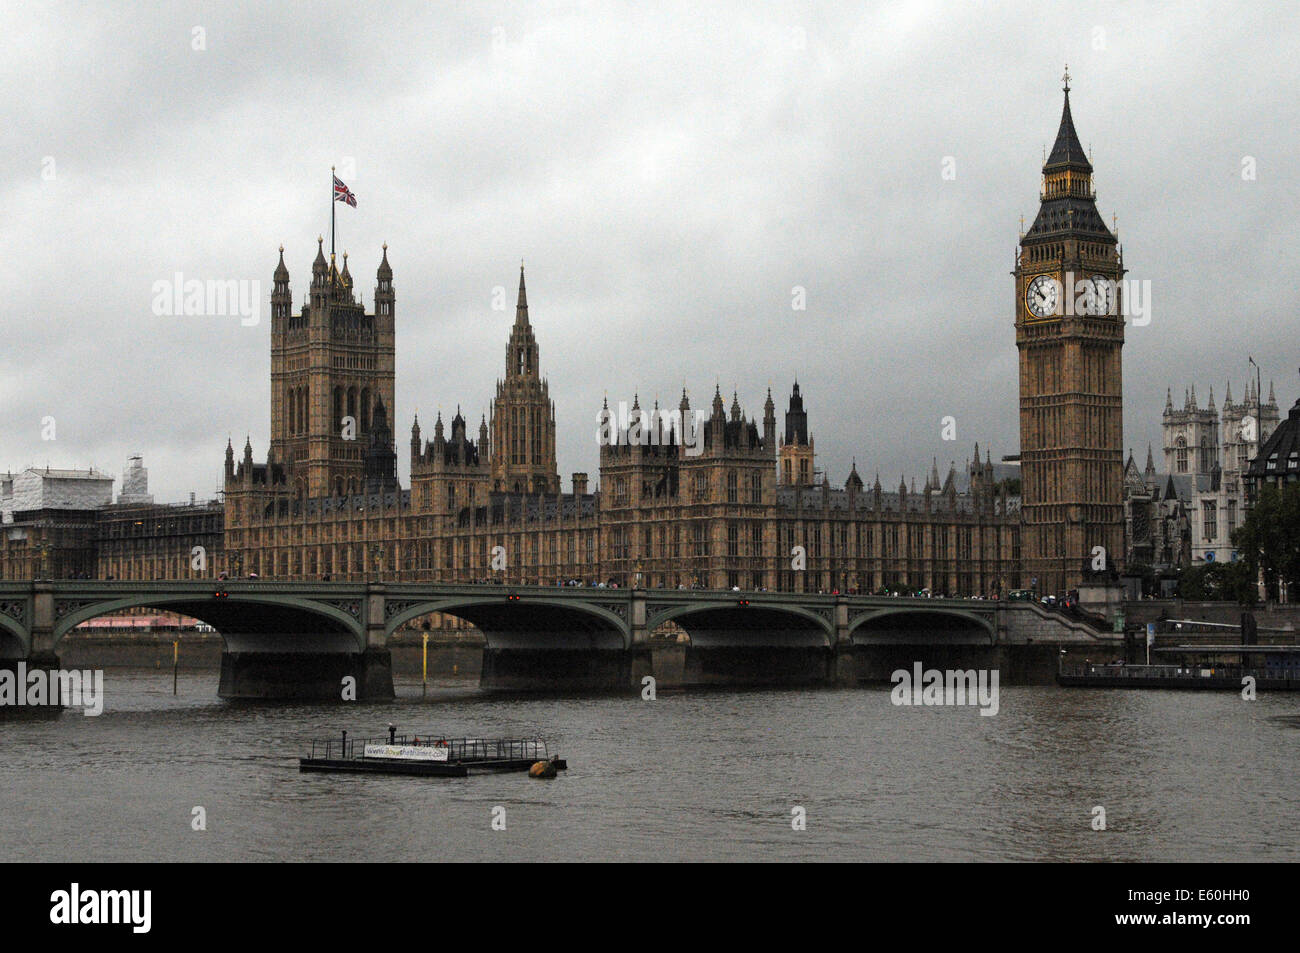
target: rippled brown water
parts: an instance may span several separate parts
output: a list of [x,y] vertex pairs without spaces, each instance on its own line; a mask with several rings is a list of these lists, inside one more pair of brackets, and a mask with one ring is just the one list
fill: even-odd
[[[347,706],[276,703],[237,705],[216,700],[216,673],[183,673],[174,699],[169,671],[111,669],[106,672],[107,708],[97,719],[70,710],[51,720],[0,720],[0,816],[8,860],[440,860],[444,859],[1081,860],[1300,860],[1300,790],[1297,786],[1300,695],[1268,694],[1246,703],[1235,694],[1003,688],[999,715],[982,718],[974,708],[897,708],[886,688],[664,692],[653,703],[630,697],[503,697],[480,693],[472,681],[443,678],[423,700],[418,682],[399,677],[397,702]],[[407,730],[453,735],[542,736],[569,759],[570,770],[551,782],[510,775],[446,779],[302,775],[295,764],[307,738],[349,731],[380,734],[390,720]],[[191,809],[206,808],[208,831],[191,831]],[[1108,830],[1089,827],[1096,804],[1105,807]],[[806,809],[807,830],[791,830],[793,807]],[[506,808],[506,831],[490,828],[495,806]]]

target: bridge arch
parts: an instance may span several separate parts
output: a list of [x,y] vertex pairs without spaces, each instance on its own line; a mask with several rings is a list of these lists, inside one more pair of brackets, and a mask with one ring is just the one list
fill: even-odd
[[118,611],[135,608],[154,608],[180,613],[212,625],[229,651],[328,652],[359,653],[365,650],[365,637],[360,620],[339,607],[307,598],[278,594],[231,592],[223,598],[197,596],[193,593],[165,595],[141,592],[124,596],[85,601],[58,618],[54,626],[53,645],[57,645],[82,622]]
[[686,604],[649,614],[646,626],[652,630],[665,622],[673,622],[687,633],[693,645],[700,647],[723,646],[829,647],[834,644],[835,630],[831,619],[813,610],[794,605],[775,605],[757,604],[740,606],[735,599],[712,601],[700,604]]
[[33,615],[34,607],[29,597],[29,592],[8,584],[0,583],[0,659],[19,659],[27,657],[30,651],[33,639],[27,626]]
[[410,604],[393,613],[385,622],[385,638],[390,639],[401,626],[415,618],[437,612],[455,616],[471,623],[482,632],[489,648],[549,648],[626,649],[632,644],[626,617],[606,606],[582,600],[521,593],[511,595],[508,590],[444,597]]
[[31,639],[30,634],[16,621],[0,613],[0,659],[22,659],[28,657],[30,651]]
[[991,646],[996,643],[996,626],[992,620],[981,614],[956,607],[912,606],[900,605],[869,611],[849,622],[850,641],[857,645],[923,644],[946,645],[972,645]]

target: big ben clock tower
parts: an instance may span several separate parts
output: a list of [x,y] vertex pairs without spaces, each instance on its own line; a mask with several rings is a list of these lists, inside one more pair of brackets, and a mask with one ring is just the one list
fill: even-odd
[[1121,350],[1125,334],[1121,292],[1124,267],[1117,241],[1096,210],[1091,165],[1080,144],[1070,113],[1068,69],[1064,78],[1064,107],[1056,141],[1044,164],[1040,209],[1030,229],[1021,236],[1015,271],[1016,339],[1019,352],[1022,550],[1026,584],[1036,578],[1039,592],[1055,593],[1073,589],[1099,571],[1117,570],[1124,553]]

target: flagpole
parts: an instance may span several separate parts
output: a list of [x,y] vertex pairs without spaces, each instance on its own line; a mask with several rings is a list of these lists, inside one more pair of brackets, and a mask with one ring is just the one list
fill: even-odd
[[331,263],[334,259],[335,249],[335,200],[334,189],[335,167],[331,166],[331,173],[330,197],[331,211]]

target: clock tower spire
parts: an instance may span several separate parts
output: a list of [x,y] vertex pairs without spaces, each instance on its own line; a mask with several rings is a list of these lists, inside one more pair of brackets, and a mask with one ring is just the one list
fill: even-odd
[[1015,324],[1019,361],[1022,493],[1022,548],[1027,584],[1036,579],[1040,593],[1061,593],[1118,569],[1124,550],[1121,348],[1124,340],[1121,282],[1125,271],[1116,240],[1097,211],[1092,167],[1075,130],[1070,101],[1069,67],[1063,78],[1064,103],[1057,138],[1044,163],[1039,212],[1029,230],[1021,237],[1015,269]]

